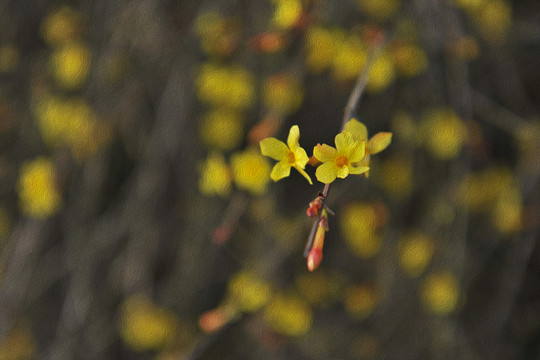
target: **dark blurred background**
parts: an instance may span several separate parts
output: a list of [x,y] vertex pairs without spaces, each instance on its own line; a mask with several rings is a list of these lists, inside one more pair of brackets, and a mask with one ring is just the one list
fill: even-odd
[[[540,122],[540,2],[533,0],[418,0],[48,1],[0,0],[0,359],[535,359],[540,357]],[[310,185],[296,171],[276,184],[268,177],[275,161],[262,156],[257,142],[271,135],[285,142],[290,126],[300,126],[300,143],[310,155],[317,142],[333,145],[350,92],[361,70],[371,74],[355,115],[373,133],[393,132],[392,145],[372,159],[369,178],[354,176],[333,183],[327,202],[337,215],[330,217],[322,265],[309,273],[302,252],[312,221],[304,212],[324,185]],[[370,69],[365,68],[371,47],[385,39]],[[315,179],[313,167],[305,170]]]

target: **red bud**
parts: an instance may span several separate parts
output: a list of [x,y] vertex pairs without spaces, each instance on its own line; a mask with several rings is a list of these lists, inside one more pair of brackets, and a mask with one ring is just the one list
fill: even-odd
[[318,268],[322,260],[323,256],[322,249],[320,248],[312,248],[309,253],[307,259],[307,266],[309,271],[311,272]]

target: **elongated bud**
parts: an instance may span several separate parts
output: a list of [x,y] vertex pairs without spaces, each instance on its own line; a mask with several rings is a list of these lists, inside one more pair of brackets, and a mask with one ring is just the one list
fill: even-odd
[[307,266],[309,271],[311,272],[318,268],[322,260],[323,256],[322,250],[321,248],[317,248],[313,247],[310,251],[307,258]]

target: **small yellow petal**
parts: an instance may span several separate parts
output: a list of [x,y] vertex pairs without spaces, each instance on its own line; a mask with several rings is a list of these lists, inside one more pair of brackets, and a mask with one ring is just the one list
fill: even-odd
[[311,185],[313,185],[312,181],[310,177],[302,168],[295,166],[295,169],[308,180]]
[[305,167],[309,160],[309,156],[308,158],[306,151],[303,148],[299,147],[294,151],[295,159],[295,164],[299,167],[303,169]]
[[340,168],[338,167],[337,166],[337,171],[336,173],[337,177],[344,179],[345,178],[349,175],[349,166],[344,166]]
[[371,154],[375,154],[380,152],[390,145],[392,137],[392,133],[386,132],[379,132],[369,140],[368,147],[368,152]]
[[297,125],[293,125],[290,130],[288,136],[287,143],[289,148],[294,151],[295,149],[299,147],[299,139],[300,135],[299,128]]
[[354,147],[354,140],[351,134],[347,131],[344,131],[337,135],[336,134],[335,141],[336,147],[338,154],[344,154],[348,152],[350,148]]
[[370,168],[367,166],[362,166],[356,167],[350,166],[349,168],[349,172],[352,174],[359,174],[366,173],[368,172]]
[[271,179],[275,181],[276,182],[281,179],[290,175],[291,164],[284,162],[279,161],[275,166],[274,166],[270,175]]
[[318,145],[314,147],[313,152],[314,157],[318,160],[322,162],[334,161],[333,160],[337,154],[337,150],[334,148],[326,144],[321,144],[323,145],[318,144]]
[[317,180],[323,183],[327,184],[333,182],[336,178],[337,174],[337,170],[338,170],[334,162],[330,161],[325,163],[321,165],[317,168],[316,173]]
[[279,161],[286,157],[289,151],[287,145],[281,141],[275,138],[272,137],[264,139],[260,142],[260,148],[263,155],[267,156]]
[[360,143],[355,143],[355,146],[353,147],[348,155],[349,162],[353,163],[356,162],[362,161],[365,156],[366,152],[366,145],[365,141],[361,141]]
[[354,139],[355,140],[359,142],[363,140],[367,141],[368,133],[366,126],[364,124],[353,118],[351,120],[347,122],[345,126],[345,130],[350,132]]

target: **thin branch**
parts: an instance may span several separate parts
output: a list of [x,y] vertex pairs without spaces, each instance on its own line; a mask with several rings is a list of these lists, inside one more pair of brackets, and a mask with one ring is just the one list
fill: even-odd
[[[351,119],[353,114],[359,103],[369,79],[370,71],[378,51],[383,46],[379,45],[371,48],[365,66],[360,74],[352,91],[344,111],[341,127],[341,131],[343,131],[347,122]],[[307,258],[312,247],[317,229],[319,223],[322,217],[322,210],[314,221],[304,249],[303,257]],[[322,193],[323,197],[321,209],[324,209],[331,184],[325,184]]]

